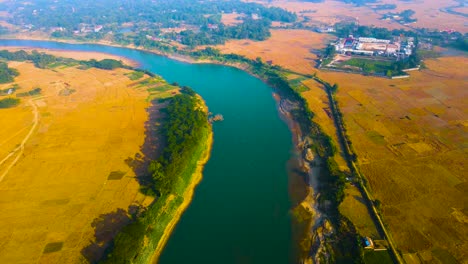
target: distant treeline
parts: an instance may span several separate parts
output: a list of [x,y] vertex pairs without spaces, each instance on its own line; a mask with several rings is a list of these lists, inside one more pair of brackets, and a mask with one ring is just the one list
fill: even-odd
[[42,89],[38,87],[34,88],[34,89],[27,92],[19,93],[16,94],[17,97],[22,97],[38,95],[41,93]]
[[[37,68],[45,69],[51,66],[62,65],[81,65],[87,67],[93,67],[108,70],[119,68],[131,68],[126,66],[120,61],[112,59],[105,59],[98,61],[93,59],[88,61],[80,60],[76,60],[68,58],[58,57],[45,53],[41,53],[37,51],[33,51],[29,53],[23,50],[12,52],[5,50],[0,50],[0,58],[12,61],[32,61]],[[0,74],[3,74],[2,67],[0,63]]]
[[[179,35],[182,44],[191,45],[219,44],[230,38],[246,38],[260,40],[268,38],[271,21],[294,22],[297,18],[295,14],[277,7],[266,7],[257,3],[246,3],[239,0],[213,1],[171,0],[162,0],[155,2],[151,0],[128,1],[124,0],[82,0],[78,3],[73,0],[56,1],[44,0],[38,0],[27,4],[23,1],[15,2],[5,2],[0,4],[0,10],[8,11],[12,16],[8,22],[18,25],[32,25],[34,29],[44,28],[55,30],[52,35],[56,37],[73,37],[73,31],[86,32],[86,39],[101,39],[107,33],[112,31],[116,42],[129,40],[120,31],[120,25],[124,23],[131,23],[135,32],[139,34],[156,36],[161,33],[160,28],[188,28]],[[244,22],[239,25],[227,26],[221,23],[222,13],[237,13]],[[104,25],[104,29],[94,30],[94,25]],[[169,38],[176,40],[179,34],[169,34]],[[87,25],[93,27],[86,29]]]

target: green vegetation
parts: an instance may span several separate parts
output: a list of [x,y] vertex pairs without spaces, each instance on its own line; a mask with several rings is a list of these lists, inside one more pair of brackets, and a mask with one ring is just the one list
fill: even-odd
[[19,97],[33,96],[38,95],[41,93],[42,89],[38,87],[36,88],[34,88],[34,89],[27,92],[21,93],[17,93],[16,96]]
[[381,19],[391,19],[396,21],[399,23],[403,24],[407,24],[412,23],[417,21],[418,20],[410,17],[415,14],[415,11],[408,9],[398,13],[390,12],[383,15]]
[[145,73],[141,71],[133,71],[131,72],[132,73],[126,74],[129,78],[131,80],[136,80],[141,79],[144,75]]
[[112,70],[117,68],[121,68],[124,66],[122,62],[112,59],[104,59],[100,61],[97,61],[93,59],[92,59],[88,61],[80,61],[80,64],[90,67],[91,67],[108,70]]
[[197,148],[200,139],[208,125],[207,120],[207,116],[197,105],[199,103],[193,91],[188,88],[182,88],[183,94],[177,95],[170,99],[170,103],[166,109],[167,119],[163,127],[161,136],[165,137],[166,146],[161,156],[157,160],[153,160],[149,167],[149,172],[152,176],[153,189],[160,195],[166,195],[173,192],[176,180],[183,170],[187,166],[193,151]]
[[364,59],[366,58],[353,58],[349,60],[342,63],[341,65],[346,65],[353,66],[361,68],[364,73],[379,73],[384,74],[388,71],[393,69],[392,64],[393,66],[393,62],[388,60]]
[[0,83],[8,83],[13,81],[15,77],[19,75],[19,72],[15,69],[7,67],[9,66],[4,62],[0,62]]
[[[68,58],[58,57],[44,53],[42,53],[35,51],[28,53],[23,50],[12,52],[5,50],[0,50],[0,58],[11,61],[32,61],[37,68],[45,69],[49,68],[53,68],[57,67],[61,65],[67,66],[71,66],[80,65],[85,68],[93,67],[108,70],[112,70],[118,68],[124,68],[131,69],[131,67],[126,66],[120,61],[112,59],[105,59],[98,61],[93,59],[88,61],[80,60],[76,60]],[[2,73],[1,70],[2,65],[0,62],[0,74]]]
[[21,88],[20,87],[18,84],[13,84],[12,86],[5,89],[0,89],[0,96],[3,96],[8,95],[13,93],[17,90]]
[[200,109],[200,102],[192,90],[188,88],[182,88],[183,93],[168,100],[169,104],[165,110],[167,116],[163,126],[162,134],[167,142],[162,154],[159,158],[154,157],[148,169],[150,176],[150,182],[147,187],[155,191],[157,195],[155,202],[145,211],[139,213],[133,217],[133,222],[122,229],[115,239],[113,248],[102,263],[148,263],[166,227],[173,217],[176,210],[183,202],[183,194],[190,182],[198,162],[208,149],[207,142],[210,132],[207,114]]
[[391,257],[388,252],[389,251],[368,251],[366,250],[364,254],[364,260],[365,264],[392,264],[394,263]]
[[[296,21],[296,15],[283,9],[275,7],[266,7],[257,3],[248,3],[238,0],[217,1],[163,0],[155,2],[150,0],[133,1],[119,0],[106,0],[100,1],[84,0],[80,1],[80,6],[76,6],[75,1],[69,0],[55,2],[46,0],[40,0],[25,4],[21,1],[17,2],[9,2],[0,4],[0,9],[12,14],[9,22],[18,25],[32,25],[34,29],[43,28],[48,32],[52,31],[51,36],[59,38],[79,38],[85,40],[100,40],[111,31],[115,42],[123,44],[133,44],[146,47],[153,46],[160,49],[166,45],[156,42],[174,40],[190,46],[213,44],[219,44],[230,38],[262,40],[270,36],[269,29],[272,21],[291,22]],[[220,22],[223,13],[234,13],[239,13],[243,23],[232,26],[227,26]],[[163,33],[160,29],[182,27],[187,29],[179,33]],[[133,23],[130,32],[125,33],[124,23]]]
[[9,108],[17,106],[20,102],[20,99],[14,98],[3,98],[5,99],[0,99],[0,109],[5,108]]
[[289,80],[289,84],[291,85],[292,89],[294,89],[296,92],[301,93],[309,90],[310,89],[301,82],[307,79],[304,77],[300,77],[292,80]]
[[419,28],[412,30],[396,29],[392,30],[370,26],[357,25],[353,23],[339,23],[335,24],[336,31],[334,34],[339,37],[344,38],[350,35],[364,37],[373,37],[381,39],[391,39],[394,37],[402,36],[409,37],[414,37],[416,46],[419,42],[423,42],[443,47],[451,47],[466,51],[468,50],[468,33],[463,34],[459,32],[447,31],[443,31],[424,28]]

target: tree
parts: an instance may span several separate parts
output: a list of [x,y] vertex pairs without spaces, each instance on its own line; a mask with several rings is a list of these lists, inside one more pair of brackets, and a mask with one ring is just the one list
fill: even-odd
[[392,70],[387,70],[386,75],[386,76],[390,78],[394,75],[393,74]]
[[339,87],[340,86],[336,83],[334,84],[332,84],[334,85],[330,88],[332,93],[336,93]]

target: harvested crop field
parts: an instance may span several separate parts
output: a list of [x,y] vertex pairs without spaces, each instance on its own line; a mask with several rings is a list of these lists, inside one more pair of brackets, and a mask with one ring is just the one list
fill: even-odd
[[[0,190],[0,223],[4,228],[0,228],[0,263],[82,263],[95,260],[103,251],[103,247],[116,231],[130,220],[129,212],[137,205],[146,205],[153,200],[140,193],[134,170],[127,161],[141,151],[140,147],[145,143],[145,123],[148,119],[148,92],[145,87],[135,86],[128,76],[129,70],[120,69],[109,71],[94,69],[81,70],[75,67],[57,67],[52,70],[37,69],[29,62],[9,62],[10,66],[19,70],[20,75],[14,80],[21,88],[15,92],[25,92],[39,86],[42,90],[41,95],[22,97],[20,106],[0,110]],[[3,84],[0,89],[5,89],[12,84]]]
[[322,72],[318,75],[329,82],[339,84],[337,98],[343,114],[347,130],[357,154],[361,170],[368,180],[375,199],[381,200],[384,218],[399,249],[404,253],[407,260],[441,261],[443,264],[455,259],[461,262],[467,259],[468,245],[468,220],[467,173],[466,169],[468,133],[468,94],[466,90],[467,76],[465,70],[468,65],[466,57],[445,57],[424,61],[429,69],[413,72],[409,79],[394,80],[333,72]]
[[[381,20],[382,14],[389,12],[400,12],[407,9],[413,10],[416,12],[413,17],[417,19],[416,23],[410,24],[411,27],[426,28],[435,28],[441,30],[454,29],[463,33],[468,32],[468,28],[466,25],[466,18],[440,11],[441,9],[452,6],[457,6],[458,2],[454,0],[414,0],[406,1],[384,0],[378,1],[377,5],[388,4],[396,4],[396,8],[389,10],[373,10],[374,4],[369,4],[365,6],[357,6],[339,1],[326,0],[320,3],[315,3],[302,1],[276,0],[255,0],[251,1],[243,0],[246,2],[255,2],[263,4],[267,6],[277,6],[297,13],[300,19],[308,18],[311,21],[306,24],[312,25],[329,24],[344,21],[359,21],[359,24],[371,26],[384,27],[389,29],[408,28],[407,26],[398,23],[391,20]],[[461,12],[462,9],[455,9],[455,11]]]
[[230,40],[223,45],[217,46],[223,53],[233,53],[240,54],[252,59],[260,57],[265,61],[270,61],[274,64],[305,74],[309,74],[315,71],[314,67],[316,62],[317,56],[311,50],[323,49],[333,37],[326,34],[320,34],[305,30],[272,30],[272,37],[265,41],[239,40]]

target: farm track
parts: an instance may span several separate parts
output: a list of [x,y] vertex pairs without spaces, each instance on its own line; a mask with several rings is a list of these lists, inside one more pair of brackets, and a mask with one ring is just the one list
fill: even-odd
[[[16,165],[16,164],[21,157],[24,152],[24,147],[26,143],[32,135],[38,124],[39,120],[39,116],[38,109],[36,105],[33,101],[32,99],[27,102],[33,107],[33,112],[34,116],[33,120],[33,124],[31,128],[28,133],[22,141],[20,145],[16,148],[9,154],[3,159],[0,162],[0,166],[1,166],[10,158],[16,154],[18,155],[16,157],[0,177],[0,182],[2,182],[5,177],[9,172],[14,165]],[[35,100],[39,99],[40,98],[36,98]]]

